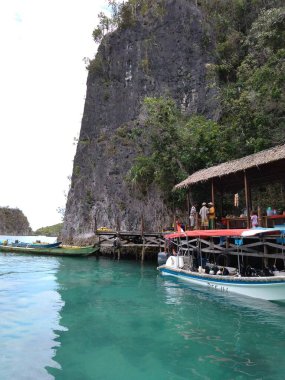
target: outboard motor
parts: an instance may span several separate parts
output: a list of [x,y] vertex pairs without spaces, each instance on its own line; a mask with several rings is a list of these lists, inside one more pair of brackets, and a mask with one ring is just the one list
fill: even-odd
[[183,268],[184,264],[184,261],[183,256],[169,256],[166,263],[166,266],[174,268]]
[[158,259],[157,257],[158,262],[158,266],[160,266],[166,264],[167,259],[168,257],[168,253],[166,252],[159,252],[158,255]]

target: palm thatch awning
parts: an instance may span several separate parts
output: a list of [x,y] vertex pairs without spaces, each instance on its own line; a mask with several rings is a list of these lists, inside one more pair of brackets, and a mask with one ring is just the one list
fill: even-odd
[[246,170],[250,182],[258,184],[280,179],[285,180],[284,171],[285,173],[285,144],[283,144],[245,157],[227,162],[205,169],[196,172],[180,183],[175,186],[175,189],[187,188],[193,185],[211,180],[214,180],[216,184],[222,183],[227,187],[231,187],[241,185],[243,185],[243,174]]

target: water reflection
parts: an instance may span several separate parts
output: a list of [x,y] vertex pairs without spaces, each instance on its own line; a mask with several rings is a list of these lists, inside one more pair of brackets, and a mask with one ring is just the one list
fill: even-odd
[[174,278],[162,277],[156,273],[155,267],[122,261],[96,260],[91,258],[86,260],[69,259],[62,262],[56,274],[59,292],[64,305],[60,311],[61,323],[67,330],[54,331],[58,343],[54,359],[61,367],[52,366],[47,370],[56,380],[75,379],[112,379],[116,378],[155,379],[213,379],[224,378],[226,373],[230,374],[228,378],[234,379],[261,378],[265,379],[278,378],[278,374],[285,371],[283,360],[285,336],[285,309],[282,305],[232,294],[219,293],[214,290],[191,285]]
[[35,257],[22,255],[0,254],[0,311],[1,315],[0,324],[0,339],[1,343],[0,362],[0,379],[50,379],[54,378],[45,369],[46,365],[57,367],[57,363],[52,359],[57,346],[55,329],[60,329],[59,313],[63,305],[56,280],[56,274],[60,266],[59,260],[53,258]]
[[1,347],[0,370],[0,379],[34,379],[38,380],[47,379],[65,380],[122,379],[150,380],[165,379],[217,379],[221,378],[240,379],[274,379],[285,372],[283,359],[285,336],[285,307],[279,304],[223,293],[186,283],[175,278],[158,276],[154,265],[141,266],[134,262],[89,259],[31,257],[11,255],[0,255],[0,307],[1,311],[0,330]]
[[174,330],[187,342],[188,351],[192,351],[195,345],[198,354],[196,360],[212,370],[212,378],[216,378],[222,369],[231,369],[233,378],[278,378],[278,374],[285,369],[283,364],[280,368],[285,347],[285,309],[284,305],[233,294],[225,294],[201,286],[188,283],[172,277],[160,277],[158,281],[161,281],[164,294],[164,300],[166,304],[176,305]]

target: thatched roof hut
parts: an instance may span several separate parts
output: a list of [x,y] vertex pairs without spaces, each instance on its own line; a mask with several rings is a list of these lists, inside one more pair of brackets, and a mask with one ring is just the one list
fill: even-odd
[[285,181],[284,171],[285,173],[285,144],[283,144],[245,157],[227,162],[195,172],[186,179],[175,186],[175,189],[187,188],[193,185],[211,180],[215,182],[216,186],[223,185],[223,188],[235,188],[244,185],[244,174],[246,171],[249,182],[256,184],[268,182],[275,180],[282,179]]

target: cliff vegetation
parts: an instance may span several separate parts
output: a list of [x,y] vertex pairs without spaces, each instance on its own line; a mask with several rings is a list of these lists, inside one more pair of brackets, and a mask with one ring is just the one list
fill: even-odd
[[96,57],[89,61],[86,100],[64,220],[63,234],[68,240],[77,235],[91,236],[96,228],[103,226],[133,230],[139,228],[143,217],[146,226],[153,230],[170,224],[177,209],[186,210],[184,193],[171,192],[174,185],[196,170],[259,151],[285,141],[285,9],[283,0],[162,0],[158,1],[142,0],[131,0],[120,3],[114,0],[109,0],[110,14],[99,14],[99,23],[93,32],[94,41],[100,44]]
[[144,193],[154,180],[164,192],[168,201],[172,202],[185,198],[171,192],[172,186],[194,171],[262,150],[285,141],[285,11],[285,7],[279,7],[280,1],[265,2],[261,1],[201,1],[200,5],[213,26],[216,34],[216,62],[208,69],[218,75],[220,91],[221,114],[218,122],[208,120],[202,115],[197,114],[186,118],[172,100],[163,98],[145,99],[148,116],[147,123],[149,139],[145,139],[151,148],[150,155],[137,157],[129,175],[130,182],[137,185]]

